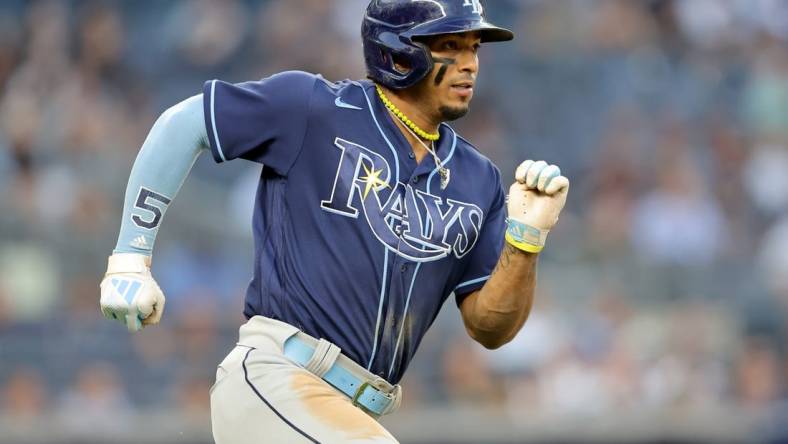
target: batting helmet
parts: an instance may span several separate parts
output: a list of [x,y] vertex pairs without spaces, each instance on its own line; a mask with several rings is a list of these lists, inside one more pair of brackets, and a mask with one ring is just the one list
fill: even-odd
[[[515,37],[512,31],[492,25],[485,20],[481,0],[372,0],[367,8],[362,25],[362,35],[367,72],[370,78],[392,89],[401,89],[409,87],[420,81],[432,71],[434,63],[429,49],[422,43],[413,40],[414,38],[434,35],[475,31],[481,32],[481,42],[509,41]],[[409,69],[404,73],[396,68],[395,62],[406,65]]]

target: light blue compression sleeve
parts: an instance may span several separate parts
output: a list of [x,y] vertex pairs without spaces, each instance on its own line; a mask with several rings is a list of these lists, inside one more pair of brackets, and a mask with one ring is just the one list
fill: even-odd
[[203,150],[207,149],[207,135],[203,115],[203,98],[201,94],[183,101],[164,112],[155,123],[144,143],[134,163],[126,189],[122,223],[118,241],[113,253],[136,253],[151,255],[158,230],[165,212],[184,182],[196,160]]

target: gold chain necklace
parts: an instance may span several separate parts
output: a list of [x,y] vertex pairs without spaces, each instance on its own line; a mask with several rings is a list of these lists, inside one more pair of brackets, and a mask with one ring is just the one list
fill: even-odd
[[440,137],[439,133],[430,134],[420,128],[403,113],[387,98],[380,87],[381,86],[375,85],[380,98],[388,110],[419,137],[432,142],[437,141]]

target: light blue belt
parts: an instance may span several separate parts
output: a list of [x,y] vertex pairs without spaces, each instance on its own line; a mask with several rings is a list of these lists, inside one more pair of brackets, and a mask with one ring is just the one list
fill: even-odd
[[[382,415],[394,400],[391,396],[371,385],[371,381],[365,381],[357,377],[350,371],[342,366],[338,358],[332,366],[321,378],[348,396],[354,405],[378,416]],[[312,357],[315,351],[315,347],[296,336],[292,336],[284,343],[284,353],[287,358],[305,367]]]

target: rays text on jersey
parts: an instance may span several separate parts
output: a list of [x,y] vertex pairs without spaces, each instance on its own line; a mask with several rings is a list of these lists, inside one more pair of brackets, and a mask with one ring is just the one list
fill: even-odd
[[410,260],[422,262],[440,259],[452,253],[460,259],[472,249],[479,235],[484,215],[482,210],[476,205],[451,199],[445,199],[399,181],[394,182],[388,162],[383,156],[365,147],[337,137],[333,143],[341,152],[335,179],[329,199],[321,201],[321,208],[328,212],[365,221],[377,239],[393,252]]

